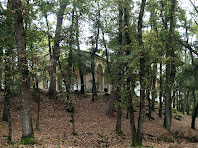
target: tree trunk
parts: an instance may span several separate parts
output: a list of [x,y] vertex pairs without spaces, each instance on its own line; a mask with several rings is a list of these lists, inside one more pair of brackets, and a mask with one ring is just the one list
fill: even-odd
[[48,49],[49,47],[50,60],[51,60],[52,53],[50,52],[52,52],[51,45],[51,38],[49,25],[48,20],[48,16],[46,11],[45,17],[46,25],[47,25],[48,37]]
[[177,90],[176,95],[176,108],[179,112],[179,92]]
[[[4,121],[8,122],[8,104],[5,96],[4,99],[4,103],[3,114],[2,121]],[[5,83],[6,83],[6,82],[5,81]]]
[[157,96],[156,91],[156,84],[157,70],[157,63],[155,62],[153,66],[153,72],[152,77],[153,75],[152,84],[152,110],[154,111],[155,104],[155,100]]
[[183,103],[182,105],[183,96],[181,95],[181,91],[179,91],[179,110],[178,111],[182,112],[182,111]]
[[153,80],[153,76],[150,63],[147,64],[146,74],[147,80],[146,87],[145,92],[146,90],[145,95],[145,96],[148,101],[148,106],[149,110],[148,114],[149,120],[151,119],[152,109],[152,102],[150,101],[152,101],[150,97],[150,94],[153,94],[151,93],[152,91],[152,86]]
[[29,102],[31,96],[30,95],[30,84],[29,73],[26,56],[26,47],[25,34],[23,26],[22,5],[21,0],[12,0],[12,9],[14,13],[15,24],[16,38],[17,47],[18,57],[19,72],[21,77],[21,113],[22,133],[22,137],[21,142],[25,144],[26,144],[34,142],[34,136],[32,124],[31,109]]
[[190,115],[190,111],[189,98],[189,92],[190,92],[188,88],[187,94],[187,98],[186,103],[187,101],[186,106],[186,111],[187,115]]
[[95,100],[95,96],[97,96],[96,88],[95,75],[95,53],[92,52],[91,55],[91,67],[92,81],[92,102],[96,101]]
[[40,113],[40,91],[38,85],[38,81],[36,78],[36,87],[35,92],[36,90],[35,94],[36,92],[36,98],[37,96],[36,100],[38,101],[37,104],[37,116],[36,125],[36,129],[39,130],[39,121],[40,115],[39,117]]
[[148,101],[149,105],[148,103],[149,111],[148,115],[149,117],[149,121],[151,118],[151,105],[150,92],[148,89],[146,92],[146,97]]
[[55,99],[57,98],[56,83],[56,73],[57,61],[60,55],[59,56],[59,52],[60,44],[59,46],[61,39],[61,30],[62,26],[61,28],[63,21],[63,17],[66,6],[66,2],[61,2],[60,4],[60,8],[57,15],[57,22],[54,41],[54,46],[52,50],[53,50],[51,63],[50,76],[50,85],[48,94],[50,95],[50,98]]
[[[130,77],[128,64],[128,61],[126,64],[126,78],[127,76],[126,81],[127,81],[126,83],[127,87],[128,101],[129,105],[128,103],[127,114],[127,119],[128,117],[128,111],[130,114],[130,126],[131,130],[132,142],[133,144],[134,139],[132,138],[136,137],[137,133],[135,125],[134,114],[133,103],[132,101],[134,92],[135,84],[135,77],[134,75],[131,81]],[[128,46],[131,44],[131,40],[129,36],[129,16],[130,18],[129,13],[130,11],[128,5],[130,5],[129,1],[127,0],[125,0],[124,7],[124,22],[125,30],[124,34],[125,34],[126,45]],[[130,55],[131,50],[129,46],[128,48],[126,50],[126,54],[127,56]]]
[[120,96],[118,92],[120,92],[119,88],[118,86],[116,90],[117,92],[116,91],[115,95],[117,99],[117,118],[116,127],[116,131],[118,134],[122,134],[121,126],[122,114],[121,101]]
[[[0,91],[2,91],[2,76],[3,70],[2,72],[3,67],[0,67]],[[4,62],[2,62],[3,60],[2,56],[3,58],[3,47],[0,46],[0,62],[1,60],[0,65]]]
[[163,84],[162,71],[162,61],[160,61],[160,88],[159,101],[160,102],[159,107],[159,116],[162,117],[162,107],[163,103],[162,99],[163,93]]
[[95,100],[95,96],[97,96],[96,88],[95,75],[95,55],[98,50],[99,37],[100,29],[100,11],[99,9],[96,17],[97,23],[97,30],[95,40],[95,48],[92,49],[91,56],[91,65],[92,81],[92,102],[96,101]]
[[[5,96],[4,94],[5,101],[7,108],[7,113],[8,111],[7,115],[8,121],[7,120],[8,124],[8,132],[9,130],[8,134],[8,138],[7,139],[8,143],[12,142],[12,125],[11,121],[10,108],[10,102],[11,94],[10,90],[7,90],[11,88],[5,88]],[[11,87],[9,86],[4,86],[7,87]]]
[[[116,84],[115,87],[116,85],[116,90],[115,95],[117,103],[117,115],[116,130],[118,134],[121,134],[122,133],[121,126],[121,121],[122,113],[120,93],[121,89],[120,84],[121,86],[121,66],[119,62],[118,65],[118,77],[115,84]],[[118,37],[120,48],[117,54],[119,58],[121,55],[122,46],[123,40],[123,35],[122,37],[123,29],[123,10],[122,3],[123,2],[119,1],[119,7],[118,5],[119,13],[119,27],[118,29],[119,33],[119,37]]]
[[78,24],[79,17],[77,11],[76,14],[76,21],[75,26],[76,24],[75,28],[76,26],[76,41],[78,52],[78,66],[80,78],[81,84],[81,91],[80,89],[81,94],[85,94],[85,89],[84,80],[83,76],[84,76],[82,68],[82,65],[80,51],[82,50],[80,50],[79,35],[79,22]]
[[[130,115],[130,126],[131,130],[132,142],[132,146],[136,146],[137,144],[137,138],[136,140],[137,136],[137,131],[135,125],[135,119],[134,115],[133,102],[132,103],[133,99],[133,96],[131,92],[132,91],[133,91],[134,95],[135,94],[134,90],[135,86],[135,78],[132,78],[134,79],[130,82],[133,83],[130,85],[132,86],[131,89],[130,91],[129,88],[128,89],[130,92],[126,92],[129,93],[129,100],[128,98],[129,103],[129,107],[128,107]],[[129,82],[127,83],[129,84]],[[129,86],[127,86],[129,87],[131,86]]]
[[10,50],[8,49],[6,49],[6,53],[5,66],[5,87],[4,102],[5,100],[4,105],[4,107],[7,107],[3,110],[6,110],[6,113],[3,114],[3,118],[5,122],[6,120],[8,123],[8,132],[9,130],[8,138],[8,142],[9,144],[12,140],[12,128],[11,123],[10,108],[10,99],[12,95],[11,96],[11,92],[10,87],[12,83],[11,80],[11,74],[10,61],[11,63],[10,58]]
[[134,112],[132,101],[132,99],[130,99],[129,105],[130,119],[130,126],[131,130],[132,142],[132,146],[136,146],[137,144],[137,133],[135,125]]
[[[115,84],[112,85],[112,90],[109,92],[111,93],[110,96],[107,110],[106,114],[110,117],[114,117],[114,111],[115,113],[114,109],[114,105],[113,107],[114,101],[114,96],[115,98],[114,93],[115,88],[114,90],[114,88]],[[111,75],[111,71],[109,62],[109,58],[107,46],[106,42],[104,37],[105,35],[103,28],[102,29],[103,43],[105,50],[106,62],[108,75],[110,79]]]
[[116,85],[114,84],[113,84],[110,96],[107,110],[106,114],[110,117],[114,117],[115,116],[114,113],[115,113],[114,109],[114,105],[115,91],[114,93],[115,89],[114,86]]
[[141,51],[140,52],[140,70],[139,74],[140,80],[140,107],[138,123],[137,141],[137,145],[140,146],[142,146],[143,132],[143,126],[145,110],[145,77],[146,79],[145,72],[145,62],[146,64],[145,58],[145,54],[143,50],[144,50],[142,45],[143,45],[142,37],[142,33],[143,17],[144,11],[146,0],[142,0],[139,14],[138,27],[138,37],[139,47]]
[[177,107],[176,106],[176,91],[173,91],[173,108]]
[[72,23],[70,27],[70,35],[69,48],[70,46],[68,61],[68,65],[67,70],[68,68],[67,79],[67,85],[66,89],[67,97],[67,101],[70,102],[70,98],[71,100],[70,95],[71,91],[70,88],[71,90],[72,76],[72,68],[73,62],[72,64],[73,53],[72,49],[74,37],[74,16],[75,8],[75,4],[74,4],[72,12]]
[[182,112],[185,116],[186,107],[187,101],[186,103],[187,99],[187,89],[185,87],[184,92],[184,96],[183,103]]
[[[4,83],[4,90],[5,94],[4,101],[3,115],[2,120],[8,122],[9,122],[9,110],[8,106],[9,100],[6,100],[11,96],[10,91],[10,87],[12,84],[11,77],[12,79],[11,72],[12,74],[11,69],[10,63],[11,63],[10,57],[11,57],[12,48],[14,48],[14,47],[9,46],[5,47],[5,55],[6,55],[5,59],[4,70],[2,65],[2,67],[0,67],[0,92],[2,89],[2,79],[3,69],[5,74]],[[12,28],[14,25],[11,9],[12,9],[11,2],[12,1],[8,0],[7,5],[7,17],[5,21],[5,22],[7,26],[11,26],[11,27],[6,29],[8,29],[8,37],[7,42],[13,42],[10,40],[14,39],[9,37],[12,35],[13,35],[13,28]],[[0,59],[2,63],[0,63],[1,64],[3,65],[3,45],[0,50]],[[6,95],[9,94],[9,96]]]
[[192,119],[191,128],[195,129],[195,121],[198,114],[198,105],[197,103],[196,107],[194,107],[192,115]]
[[171,129],[171,112],[169,106],[169,105],[171,101],[171,89],[170,84],[171,86],[170,81],[170,62],[168,59],[166,66],[166,91],[165,106],[165,114],[164,123],[164,127],[167,128],[168,131],[172,130]]
[[172,113],[171,102],[172,104],[171,90],[173,86],[174,82],[175,72],[174,56],[174,47],[173,43],[174,33],[174,20],[175,10],[176,0],[171,0],[170,20],[169,40],[169,44],[168,46],[167,53],[166,55],[168,60],[166,66],[166,93],[165,108],[165,112],[164,127],[167,128],[168,131],[171,131],[171,127]]

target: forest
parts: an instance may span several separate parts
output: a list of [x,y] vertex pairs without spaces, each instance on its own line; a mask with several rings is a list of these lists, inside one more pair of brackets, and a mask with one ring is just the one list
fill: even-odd
[[[198,44],[197,40],[198,28],[198,1],[194,0],[179,1],[174,0],[53,0],[0,0],[0,7],[0,138],[0,147],[180,147],[198,147],[198,101]],[[102,63],[99,68],[98,61]],[[87,90],[89,84],[91,90]]]

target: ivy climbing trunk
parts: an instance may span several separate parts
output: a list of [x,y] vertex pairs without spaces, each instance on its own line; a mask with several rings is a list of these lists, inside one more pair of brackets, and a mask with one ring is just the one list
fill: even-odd
[[26,144],[31,143],[34,141],[34,136],[32,122],[31,111],[31,107],[29,103],[30,97],[31,97],[30,92],[30,82],[28,66],[26,55],[26,39],[23,25],[22,4],[21,0],[12,0],[12,8],[14,15],[15,25],[16,39],[18,58],[18,64],[21,82],[21,115],[22,133],[22,137],[21,142]]

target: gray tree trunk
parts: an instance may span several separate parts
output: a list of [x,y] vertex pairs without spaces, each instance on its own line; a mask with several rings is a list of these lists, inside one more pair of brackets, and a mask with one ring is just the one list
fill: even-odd
[[164,127],[167,128],[168,131],[171,131],[171,127],[172,113],[171,102],[172,104],[171,90],[173,86],[175,74],[174,54],[173,43],[174,25],[174,20],[175,10],[176,0],[171,0],[170,20],[169,40],[169,43],[167,51],[166,56],[168,60],[166,66],[166,93],[165,108],[165,112]]
[[61,30],[63,21],[63,17],[66,6],[67,5],[66,2],[62,1],[60,3],[60,8],[57,14],[57,22],[54,41],[54,46],[52,50],[53,50],[51,62],[50,77],[50,85],[48,94],[49,94],[52,99],[56,99],[57,98],[56,83],[56,72],[57,62],[60,55],[59,56],[59,52],[60,44],[59,46],[61,39]]
[[[3,73],[2,69],[3,67],[0,66],[0,92],[2,89],[2,71]],[[2,60],[3,62],[2,58],[3,54],[3,49],[4,48],[0,47],[0,62],[1,60],[0,65],[2,65]]]
[[80,47],[79,38],[79,17],[77,11],[76,14],[76,21],[75,25],[76,29],[76,43],[78,51],[78,66],[80,78],[81,84],[81,88],[80,92],[83,94],[85,94],[85,89],[84,80],[83,76],[84,76],[82,68],[82,64],[80,52],[81,51]]
[[97,30],[95,37],[95,48],[94,46],[91,52],[91,65],[92,81],[92,102],[96,101],[95,100],[95,96],[97,96],[96,84],[95,79],[95,55],[98,50],[99,39],[100,29],[100,10],[98,10],[98,12],[96,16]]
[[198,114],[198,103],[195,108],[194,106],[194,108],[192,114],[192,119],[191,128],[195,129],[195,121]]
[[[116,84],[115,87],[116,85],[115,91],[116,89],[114,96],[115,94],[115,97],[117,101],[117,113],[116,130],[118,134],[121,134],[122,133],[121,126],[122,113],[121,102],[121,98],[120,93],[121,89],[120,84],[121,86],[121,74],[122,70],[120,69],[122,69],[120,63],[118,63],[118,77],[115,84]],[[121,55],[121,53],[123,41],[123,35],[122,37],[123,31],[123,10],[122,3],[120,0],[118,8],[119,10],[119,29],[118,27],[119,34],[118,41],[119,39],[120,48],[117,54],[119,58]]]
[[155,62],[153,66],[153,71],[152,78],[153,76],[152,83],[152,110],[154,111],[155,104],[155,100],[157,96],[156,91],[156,85],[154,84],[156,84],[157,70],[157,63]]
[[160,61],[160,88],[159,101],[160,102],[159,105],[159,116],[162,117],[162,107],[163,103],[162,99],[163,93],[163,84],[162,71],[162,61]]
[[[145,111],[145,79],[146,78],[145,74],[146,70],[145,63],[146,63],[145,59],[145,55],[144,51],[141,51],[140,63],[140,70],[139,74],[140,80],[140,107],[138,123],[137,141],[137,145],[141,146],[142,145],[143,135],[143,126]],[[138,38],[139,46],[140,50],[144,50],[141,48],[143,48],[142,33],[143,20],[144,10],[146,2],[146,0],[142,0],[139,14],[138,25]]]
[[21,114],[22,134],[22,142],[26,142],[27,143],[32,142],[32,141],[34,138],[33,128],[32,125],[31,108],[29,102],[31,96],[30,95],[30,82],[29,73],[26,56],[26,41],[24,29],[23,24],[22,5],[21,0],[12,0],[12,9],[14,12],[15,25],[16,37],[17,49],[18,57],[19,71],[21,78]]

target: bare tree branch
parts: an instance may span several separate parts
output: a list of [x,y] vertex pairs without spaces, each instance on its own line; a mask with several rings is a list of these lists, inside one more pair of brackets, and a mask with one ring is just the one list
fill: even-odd
[[181,45],[190,50],[190,52],[192,52],[198,56],[198,52],[193,49],[192,46],[185,41],[183,41],[179,39],[179,43],[180,41]]
[[198,13],[198,10],[195,5],[192,1],[193,0],[189,0],[190,2],[193,6],[196,12]]

